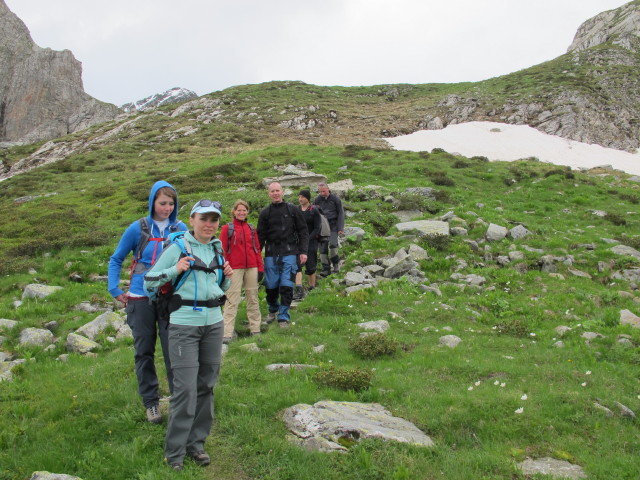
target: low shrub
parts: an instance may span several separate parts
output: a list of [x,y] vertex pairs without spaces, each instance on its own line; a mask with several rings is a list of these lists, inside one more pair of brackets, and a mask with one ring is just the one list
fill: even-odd
[[426,246],[437,250],[438,251],[447,251],[451,243],[451,237],[447,235],[430,234],[422,236],[422,243],[426,244]]
[[398,347],[398,342],[381,333],[377,333],[375,334],[362,336],[351,341],[349,348],[355,353],[361,357],[367,359],[371,359],[383,356],[390,356],[396,354]]
[[336,368],[332,366],[328,369],[316,372],[313,377],[313,381],[320,385],[347,391],[351,390],[357,392],[364,391],[370,387],[373,377],[373,373],[367,369],[358,368],[350,369]]

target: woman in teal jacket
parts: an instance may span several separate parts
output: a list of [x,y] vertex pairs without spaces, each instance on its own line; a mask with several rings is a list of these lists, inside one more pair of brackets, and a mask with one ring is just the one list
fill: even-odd
[[[221,215],[220,203],[202,199],[192,207],[189,222],[193,230],[184,234],[185,255],[179,243],[173,242],[168,246],[151,270],[145,274],[145,289],[157,288],[169,281],[173,282],[183,273],[183,280],[170,301],[169,340],[169,350],[174,376],[174,391],[171,398],[170,411],[165,443],[165,455],[167,463],[175,470],[182,470],[185,455],[201,466],[210,464],[210,456],[203,450],[213,422],[213,388],[219,375],[221,360],[223,329],[221,306],[225,300],[224,293],[229,287],[233,270],[222,257],[222,244],[216,237]],[[219,278],[223,271],[224,279]]]

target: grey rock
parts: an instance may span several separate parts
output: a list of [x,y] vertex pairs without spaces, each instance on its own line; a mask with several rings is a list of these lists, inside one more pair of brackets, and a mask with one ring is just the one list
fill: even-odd
[[471,285],[480,286],[486,283],[486,278],[482,276],[474,274],[465,275],[459,273],[455,273],[450,276],[451,279],[461,281],[467,284]]
[[118,314],[114,312],[105,312],[97,317],[92,321],[82,326],[76,330],[77,334],[84,336],[92,340],[94,340],[108,328],[111,327],[117,332],[122,328],[125,323],[124,319]]
[[67,337],[65,345],[66,350],[73,353],[87,354],[96,350],[100,348],[99,344],[83,336],[79,335],[75,333],[70,333]]
[[50,331],[45,329],[31,328],[26,328],[20,332],[19,344],[23,346],[44,346],[49,344],[54,341],[54,335]]
[[374,438],[428,447],[435,445],[431,439],[411,423],[403,419],[393,416],[381,405],[350,402],[321,401],[312,405],[300,404],[287,408],[284,413],[283,419],[287,427],[299,440],[307,448],[318,448],[322,451],[331,450],[343,451],[346,449],[340,445],[340,440],[358,441],[362,439]]
[[30,478],[30,480],[83,480],[79,477],[73,476],[65,474],[52,473],[45,471],[35,471]]
[[485,236],[486,240],[492,242],[496,242],[500,241],[506,237],[508,233],[508,231],[506,227],[501,226],[491,223],[487,229]]
[[564,348],[565,346],[564,342],[562,341],[556,341],[553,345],[553,347],[558,348]]
[[410,244],[407,251],[409,258],[414,261],[427,260],[430,258],[427,251],[423,248],[415,244]]
[[623,280],[632,283],[636,283],[636,284],[640,283],[640,268],[635,267],[633,268],[626,269],[620,272],[616,272],[612,274],[612,278],[618,280]]
[[348,238],[354,238],[356,242],[362,242],[366,233],[362,228],[358,227],[349,226],[345,226],[344,233],[345,237]]
[[413,220],[418,217],[422,216],[422,212],[418,210],[404,210],[400,211],[396,211],[392,214],[397,217],[401,222],[408,222]]
[[435,286],[421,285],[420,287],[425,293],[427,292],[432,293],[441,298],[443,294],[439,288]]
[[62,289],[62,287],[58,286],[53,286],[38,284],[30,284],[25,287],[22,296],[22,300],[30,298],[42,299]]
[[358,323],[357,326],[365,330],[369,331],[373,331],[381,333],[385,333],[390,327],[388,321],[384,320],[380,320],[376,321],[373,321]]
[[439,338],[439,343],[450,348],[456,348],[461,341],[462,343],[462,339],[455,335],[446,335]]
[[0,319],[0,330],[8,330],[12,329],[19,324],[18,323],[18,322],[14,320],[6,319]]
[[631,256],[637,259],[640,259],[640,252],[637,250],[631,247],[624,245],[617,245],[609,249],[614,253],[620,255]]
[[592,340],[597,338],[601,338],[605,337],[601,334],[594,332],[586,332],[582,333],[581,337],[587,340]]
[[514,251],[510,251],[508,254],[509,259],[513,262],[522,260],[524,259],[524,255],[522,252],[513,250]]
[[592,276],[589,274],[585,272],[578,270],[574,268],[569,268],[568,271],[571,274],[575,276],[581,277],[583,278],[592,279]]
[[354,272],[347,272],[344,277],[344,280],[345,284],[349,287],[351,286],[363,284],[366,277],[362,274]]
[[508,236],[513,239],[516,240],[524,238],[531,235],[531,232],[522,225],[518,225],[509,230]]
[[239,348],[244,351],[248,352],[252,352],[256,353],[261,351],[257,343],[250,343],[242,345]]
[[399,278],[417,266],[417,263],[410,259],[411,258],[406,258],[395,264],[396,265],[391,266],[385,270],[384,275],[385,278]]
[[636,419],[636,416],[634,412],[626,406],[617,401],[613,403],[619,408],[619,409],[622,416]]
[[614,414],[610,409],[603,405],[597,402],[594,402],[594,407],[604,412],[607,417],[612,417],[615,415]]
[[271,364],[264,367],[268,371],[278,371],[282,370],[287,371],[293,370],[314,369],[319,367],[315,365],[301,364]]
[[640,328],[640,318],[629,310],[625,309],[620,312],[620,318],[619,323],[622,325],[629,325],[635,328]]
[[572,330],[570,327],[566,326],[559,326],[553,329],[559,335],[562,337],[563,336],[568,332]]
[[580,466],[572,464],[563,460],[558,460],[548,457],[543,458],[535,459],[528,459],[518,464],[524,475],[533,475],[540,474],[549,475],[556,478],[564,478],[575,479],[588,478]]
[[345,288],[345,293],[348,294],[354,293],[354,292],[368,288],[370,288],[374,285],[368,284],[363,284],[359,285],[353,285],[355,286]]
[[419,221],[406,222],[395,224],[396,228],[401,232],[407,232],[415,230],[425,235],[444,235],[449,236],[450,232],[449,227],[449,223],[435,220],[417,220]]
[[410,187],[405,190],[407,193],[426,197],[431,199],[435,198],[433,191],[433,189],[429,187]]

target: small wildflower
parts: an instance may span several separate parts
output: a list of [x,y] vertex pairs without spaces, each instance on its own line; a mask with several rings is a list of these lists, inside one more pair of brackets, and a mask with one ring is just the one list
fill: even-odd
[[473,386],[469,386],[468,389],[468,391],[472,391],[473,390]]
[[587,375],[591,375],[592,372],[590,371],[586,371],[585,375],[586,374]]
[[504,382],[500,384],[500,387],[503,388],[506,386],[506,383]]
[[475,384],[475,386],[479,386],[481,383],[481,381],[476,381]]
[[498,386],[500,383],[497,379],[494,383],[494,385]]
[[536,335],[535,333],[531,332],[529,335],[533,337],[537,336]]
[[523,394],[521,397],[521,401],[522,399],[523,401],[528,399],[528,398],[527,394]]
[[523,413],[524,409],[525,408],[521,407],[517,409],[514,412],[514,413],[519,414]]
[[584,382],[580,385],[583,387],[586,387],[587,383],[588,382]]

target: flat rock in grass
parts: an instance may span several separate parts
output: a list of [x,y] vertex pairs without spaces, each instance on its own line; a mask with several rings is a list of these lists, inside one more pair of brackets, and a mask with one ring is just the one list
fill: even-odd
[[574,268],[569,268],[568,271],[572,275],[584,278],[591,279],[592,277],[591,275],[587,273]]
[[320,401],[312,405],[300,404],[287,408],[284,413],[283,419],[288,429],[305,448],[323,451],[347,451],[343,444],[351,444],[367,438],[374,438],[411,444],[421,446],[429,447],[434,445],[433,441],[413,424],[399,417],[395,417],[380,404],[370,404],[351,402]]
[[505,227],[491,223],[487,229],[485,235],[485,239],[490,242],[496,242],[500,241],[506,237],[508,233],[508,229]]
[[281,370],[288,371],[293,370],[314,369],[319,367],[315,365],[303,364],[292,364],[270,364],[265,367],[267,371],[277,371]]
[[635,257],[636,259],[640,259],[640,251],[637,250],[631,247],[624,245],[617,245],[609,249],[614,253],[619,255],[623,255]]
[[22,296],[22,300],[29,298],[33,298],[40,299],[44,298],[63,288],[59,286],[53,286],[38,284],[29,284],[24,288]]
[[96,349],[100,348],[99,344],[87,338],[82,336],[75,333],[71,333],[67,336],[67,340],[65,346],[67,351],[75,353],[86,354],[91,352]]
[[30,480],[83,480],[79,477],[64,474],[60,474],[52,473],[44,471],[35,471],[30,478]]
[[105,312],[97,317],[93,320],[77,329],[76,333],[84,336],[92,340],[94,340],[108,328],[111,327],[117,332],[121,329],[125,322],[123,318],[118,314],[114,312]]
[[456,348],[461,341],[462,343],[462,339],[454,335],[446,335],[441,337],[440,336],[439,343],[442,345],[446,346],[450,348]]
[[404,222],[396,224],[395,227],[401,232],[411,231],[416,230],[425,235],[442,235],[449,236],[450,232],[449,222],[430,220],[417,220],[419,221]]
[[620,311],[620,318],[619,323],[622,325],[629,325],[635,328],[640,328],[640,318],[629,310],[624,310]]
[[15,327],[18,323],[17,321],[8,319],[0,319],[0,330],[9,330]]
[[587,476],[581,467],[562,460],[558,460],[548,457],[536,459],[528,459],[517,465],[525,475],[532,475],[539,474],[550,475],[551,477],[565,479],[578,479],[587,478]]
[[20,346],[44,346],[49,344],[54,341],[54,337],[53,333],[48,330],[44,329],[32,328],[26,328],[21,331],[19,341]]
[[383,333],[387,331],[390,327],[388,321],[384,320],[375,321],[365,322],[357,324],[357,326],[365,330],[378,332]]

